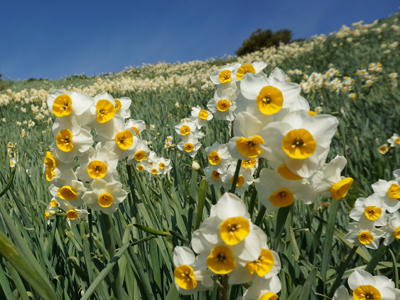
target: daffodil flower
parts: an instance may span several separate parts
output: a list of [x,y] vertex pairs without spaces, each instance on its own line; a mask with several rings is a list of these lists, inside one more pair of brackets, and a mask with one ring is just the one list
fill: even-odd
[[353,290],[353,294],[354,300],[376,299],[377,300],[397,300],[399,297],[399,292],[395,288],[395,283],[387,277],[383,276],[373,276],[365,270],[361,269],[355,269],[355,271],[350,275],[348,279],[348,283],[349,287]]
[[274,276],[268,279],[262,278],[257,278],[253,283],[251,287],[246,290],[242,297],[237,298],[237,300],[277,300],[278,298],[277,292],[278,294],[281,289],[281,283],[278,276],[274,274]]
[[234,89],[225,89],[219,96],[219,92],[215,92],[213,100],[212,98],[208,103],[207,106],[217,120],[224,120],[233,121],[235,116],[234,112],[236,108],[236,102],[235,104],[236,96]]
[[385,233],[381,230],[375,228],[373,222],[357,222],[349,224],[349,232],[344,238],[355,245],[360,247],[363,246],[370,249],[378,249],[379,244],[379,240]]
[[226,170],[225,170],[222,168],[218,169],[220,170],[216,170],[211,166],[209,166],[205,168],[204,167],[204,171],[207,182],[210,185],[214,185],[214,187],[219,189],[220,188],[224,185],[224,183],[221,178],[221,177]]
[[139,136],[142,131],[143,131],[145,127],[145,122],[142,120],[138,120],[130,119],[126,121],[125,126],[130,128],[134,130],[136,134],[137,138]]
[[373,184],[372,183],[372,188],[378,195],[383,201],[384,208],[390,213],[392,213],[396,211],[400,208],[400,181],[398,180],[387,181],[383,180],[379,180],[379,181]]
[[240,66],[239,62],[238,63],[234,65],[228,64],[224,66],[218,70],[214,71],[210,76],[211,81],[215,84],[219,85],[227,83],[232,82],[232,71],[237,70]]
[[[253,183],[254,179],[253,175],[255,170],[256,169],[244,168],[240,168],[236,185],[236,188],[235,193],[240,196],[242,194],[246,191],[247,187],[251,185]],[[237,162],[233,162],[229,167],[221,176],[221,179],[224,185],[225,189],[229,190],[231,187],[233,183]]]
[[395,239],[400,240],[400,216],[399,212],[395,212],[389,219],[386,225],[380,228],[380,229],[384,231],[385,235],[384,245],[387,246],[391,244]]
[[148,146],[142,141],[144,140],[139,139],[134,149],[130,150],[127,159],[127,163],[128,165],[141,163],[142,162],[148,159],[151,151],[150,150]]
[[123,98],[116,98],[114,99],[115,103],[115,115],[118,116],[119,116],[125,119],[130,117],[130,108],[132,101],[130,98],[126,97],[121,97]]
[[269,170],[265,168],[261,170],[260,175],[254,182],[259,195],[259,198],[263,205],[269,210],[275,210],[281,207],[289,206],[293,203],[295,199],[301,199],[308,195],[308,186],[302,184],[301,180],[295,180],[287,179],[278,172],[273,170]]
[[245,63],[239,66],[240,67],[235,67],[232,71],[231,78],[232,76],[233,81],[241,81],[244,75],[248,73],[258,74],[259,73],[267,66],[267,64],[261,61],[255,61],[257,62],[249,63]]
[[349,295],[348,290],[344,287],[346,286],[340,286],[335,292],[333,296],[332,300],[351,300],[350,296]]
[[217,142],[213,142],[215,143],[211,146],[210,146],[205,149],[208,156],[208,161],[212,169],[221,172],[225,171],[233,160],[228,150],[227,145],[228,144],[222,144],[222,145]]
[[376,226],[382,226],[386,225],[386,211],[383,206],[383,202],[376,193],[375,193],[365,198],[358,198],[355,203],[355,207],[351,211],[349,216],[356,221],[361,222],[372,222]]
[[194,135],[196,131],[196,123],[192,121],[188,122],[182,122],[175,126],[175,130],[177,134],[181,136],[183,138],[187,138]]
[[80,157],[80,166],[76,169],[76,174],[79,179],[83,181],[92,182],[93,178],[98,178],[103,179],[108,182],[117,180],[118,174],[116,170],[118,163],[118,158],[116,154],[111,152],[108,148],[104,147],[101,143],[98,143],[95,148],[91,148],[87,153]]
[[211,112],[204,109],[202,109],[198,107],[193,107],[191,113],[191,118],[196,125],[198,129],[208,124],[206,123],[211,120],[213,117],[212,113]]
[[99,211],[99,210],[106,214],[112,214],[118,209],[118,205],[125,199],[128,193],[122,189],[122,184],[116,181],[108,183],[102,179],[96,178],[91,182],[91,187],[92,191],[89,191],[84,194],[82,198],[87,204],[89,208]]
[[288,113],[280,122],[273,122],[264,127],[261,133],[265,138],[266,147],[262,145],[260,147],[265,149],[265,157],[270,161],[276,161],[284,164],[294,173],[304,178],[310,178],[325,160],[329,151],[331,140],[336,131],[338,124],[337,118],[327,115],[310,116],[306,111],[300,110],[300,111]]
[[86,189],[81,182],[77,180],[76,174],[71,169],[61,173],[60,177],[53,178],[50,183],[51,184],[49,188],[50,192],[55,198],[59,203],[66,202],[70,202],[73,206],[77,207],[83,204],[82,196],[86,191]]
[[238,114],[235,121],[233,127],[234,137],[231,138],[228,144],[228,148],[229,152],[234,159],[240,159],[245,160],[262,156],[267,156],[262,147],[265,143],[266,137],[262,132],[263,125],[260,120],[250,114],[246,112],[243,112]]
[[188,154],[192,158],[196,156],[197,152],[200,148],[202,145],[198,140],[198,139],[194,137],[190,137],[181,142],[177,144],[178,149]]
[[192,250],[186,247],[178,246],[174,248],[173,260],[176,267],[174,271],[174,281],[177,288],[180,293],[184,295],[190,295],[196,293],[200,291],[210,290],[214,287],[214,282],[211,278],[212,272],[208,270],[204,259],[199,259],[199,256],[196,258]]

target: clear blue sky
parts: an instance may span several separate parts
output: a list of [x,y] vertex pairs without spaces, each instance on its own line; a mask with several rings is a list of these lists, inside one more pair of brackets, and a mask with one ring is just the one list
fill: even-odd
[[314,0],[260,1],[256,0],[204,1],[141,0],[137,1],[70,0],[42,1],[4,0],[1,5],[0,20],[0,72],[6,78],[16,79],[41,78],[58,79],[66,75],[81,74],[94,75],[104,72],[120,72],[127,66],[148,63],[202,60],[234,53],[256,28],[275,30],[290,29],[293,33],[293,38],[310,37],[315,34],[328,33],[339,30],[343,24],[349,25],[360,20],[370,23],[376,19],[380,19],[398,11],[400,3],[398,0]]

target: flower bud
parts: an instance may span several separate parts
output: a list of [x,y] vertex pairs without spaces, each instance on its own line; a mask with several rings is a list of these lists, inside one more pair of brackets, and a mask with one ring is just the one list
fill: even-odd
[[201,168],[199,164],[195,161],[193,161],[192,166],[192,168],[193,170],[198,172],[200,169]]

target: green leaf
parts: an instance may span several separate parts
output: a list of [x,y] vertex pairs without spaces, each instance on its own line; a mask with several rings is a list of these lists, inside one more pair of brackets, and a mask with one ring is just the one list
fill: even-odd
[[300,285],[301,286],[297,286],[290,295],[287,299],[288,300],[296,300],[300,299],[298,298],[302,290],[302,286]]
[[309,300],[312,288],[315,282],[317,272],[317,268],[314,268],[309,274],[304,284],[299,297],[298,300]]
[[379,263],[381,258],[386,251],[387,248],[388,247],[383,244],[381,244],[381,245],[372,258],[367,265],[365,269],[365,270],[373,275],[375,275],[374,272],[375,268]]
[[200,183],[200,186],[198,196],[197,216],[196,219],[196,225],[194,230],[196,230],[199,228],[201,220],[202,220],[204,204],[207,190],[207,182],[205,178],[203,178]]
[[156,230],[152,228],[147,227],[136,223],[132,225],[144,231],[155,235],[166,236],[171,236],[171,233],[170,233],[163,231]]
[[0,194],[0,198],[11,188],[15,174],[16,170],[16,168],[14,167],[9,178],[7,183],[4,189],[3,190]]
[[389,248],[389,252],[391,255],[393,263],[393,277],[392,279],[395,284],[395,288],[398,289],[399,287],[399,277],[397,263],[396,259],[392,251]]
[[15,269],[36,291],[43,299],[48,300],[56,300],[57,298],[52,288],[49,288],[49,281],[44,282],[41,276],[31,266],[26,258],[21,255],[19,250],[14,246],[4,233],[0,231],[0,253]]

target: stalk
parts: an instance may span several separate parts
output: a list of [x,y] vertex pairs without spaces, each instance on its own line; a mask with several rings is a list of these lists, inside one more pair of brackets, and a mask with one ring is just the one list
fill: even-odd
[[239,174],[241,166],[242,160],[239,159],[237,163],[237,165],[235,171],[234,178],[232,183],[232,187],[231,188],[230,193],[235,193],[237,181],[238,181]]
[[[111,259],[115,256],[116,252],[115,247],[115,242],[113,234],[112,222],[110,216],[106,214],[102,213],[103,223],[104,221],[105,233],[105,237],[107,241],[107,245],[109,246],[108,252],[109,250],[110,259]],[[122,287],[122,283],[121,278],[119,274],[119,270],[118,263],[117,263],[112,267],[112,272],[113,278],[110,278],[111,284],[117,299],[124,299],[124,293]]]

